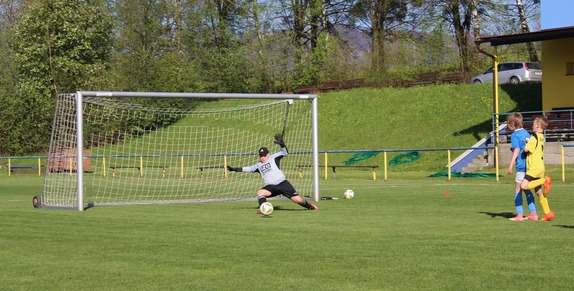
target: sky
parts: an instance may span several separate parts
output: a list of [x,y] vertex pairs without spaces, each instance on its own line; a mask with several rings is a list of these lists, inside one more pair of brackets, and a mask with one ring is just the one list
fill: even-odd
[[541,0],[541,29],[548,29],[561,27],[574,26],[574,17],[571,16],[574,12],[574,0]]

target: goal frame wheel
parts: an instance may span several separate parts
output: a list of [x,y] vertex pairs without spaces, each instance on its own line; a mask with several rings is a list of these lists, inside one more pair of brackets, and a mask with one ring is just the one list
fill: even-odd
[[40,196],[34,196],[32,201],[34,209],[35,208],[41,208],[42,205]]

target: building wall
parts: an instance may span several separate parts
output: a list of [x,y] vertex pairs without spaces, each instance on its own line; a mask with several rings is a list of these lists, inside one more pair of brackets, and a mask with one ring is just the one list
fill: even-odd
[[567,70],[567,63],[574,66],[574,38],[569,39],[542,41],[542,54],[543,76],[542,86],[543,98],[542,110],[550,110],[554,108],[574,108],[574,75],[571,68]]

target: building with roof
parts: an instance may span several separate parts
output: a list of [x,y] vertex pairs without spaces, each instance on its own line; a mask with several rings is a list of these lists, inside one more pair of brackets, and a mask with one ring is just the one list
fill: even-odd
[[570,15],[574,8],[574,1],[568,0],[541,0],[541,30],[527,33],[521,33],[508,35],[488,36],[481,37],[475,41],[479,50],[488,55],[496,62],[496,56],[488,53],[481,49],[481,45],[499,46],[530,42],[541,42],[542,63],[543,67],[542,88],[542,110],[547,111],[561,109],[574,109],[574,18]]

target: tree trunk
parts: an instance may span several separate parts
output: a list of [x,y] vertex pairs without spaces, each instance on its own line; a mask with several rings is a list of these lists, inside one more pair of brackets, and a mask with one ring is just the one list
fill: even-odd
[[371,47],[372,53],[372,71],[376,73],[386,71],[385,58],[385,26],[384,22],[387,12],[387,0],[376,0],[374,1],[370,1],[370,14],[372,30],[372,43]]
[[469,35],[470,31],[472,9],[468,9],[461,15],[461,7],[459,1],[450,1],[450,3],[448,6],[448,10],[450,10],[451,21],[453,26],[457,45],[459,49],[459,55],[461,59],[461,64],[463,72],[468,72],[470,69],[471,56]]
[[[478,13],[477,1],[475,0],[470,0],[469,3],[472,15],[473,25],[473,32],[474,40],[476,40],[480,38],[480,29],[481,31],[480,19]],[[475,54],[473,59],[473,63],[475,67],[479,68],[479,55]]]
[[[527,20],[525,15],[524,8],[522,0],[516,0],[521,26],[522,32],[524,33],[528,33],[530,32]],[[526,45],[529,53],[529,57],[530,61],[535,61],[537,62],[539,60],[537,54],[536,50],[533,43],[531,42],[527,42]]]

